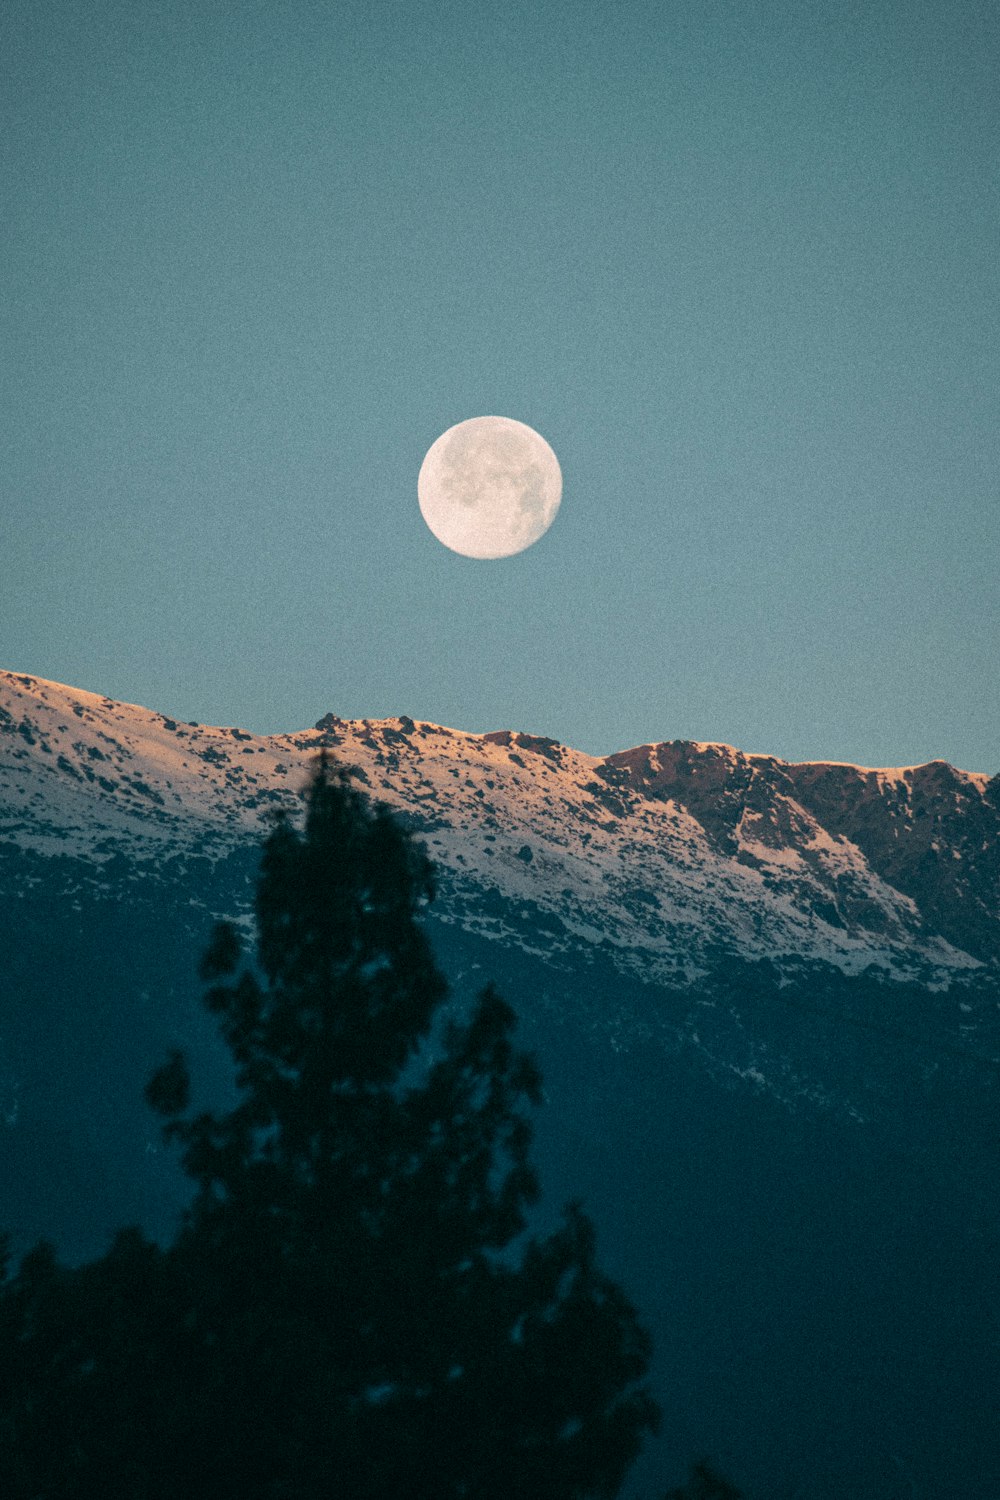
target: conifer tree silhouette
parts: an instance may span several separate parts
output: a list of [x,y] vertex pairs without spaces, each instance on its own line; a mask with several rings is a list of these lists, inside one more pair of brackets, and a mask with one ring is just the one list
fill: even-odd
[[197,1189],[174,1243],[165,1250],[126,1230],[101,1261],[69,1271],[40,1246],[0,1293],[0,1388],[11,1392],[0,1415],[0,1457],[12,1499],[128,1494],[139,1500],[327,1500],[511,1500],[614,1496],[658,1412],[644,1385],[651,1344],[625,1294],[596,1264],[593,1229],[578,1205],[567,1207],[560,1229],[544,1238],[528,1233],[527,1213],[539,1190],[530,1159],[529,1107],[539,1103],[538,1070],[512,1043],[514,1012],[488,987],[462,1022],[442,1018],[447,991],[417,917],[432,893],[432,869],[423,851],[385,810],[371,810],[348,776],[323,757],[308,791],[304,828],[282,818],[266,841],[257,891],[257,967],[243,966],[235,928],[219,925],[201,965],[207,996],[235,1062],[237,1102],[227,1113],[192,1112],[186,1062],[174,1053],[146,1090]]
[[670,1489],[663,1500],[744,1500],[743,1493],[713,1467],[707,1459],[700,1459],[691,1465],[688,1480],[684,1486]]

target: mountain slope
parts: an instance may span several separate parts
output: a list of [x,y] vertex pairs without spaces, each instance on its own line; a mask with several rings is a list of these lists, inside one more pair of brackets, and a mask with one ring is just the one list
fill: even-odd
[[216,858],[259,834],[269,811],[294,807],[311,757],[326,745],[423,837],[441,871],[445,911],[492,937],[518,942],[519,909],[549,917],[548,954],[606,946],[620,970],[644,979],[685,983],[705,976],[722,956],[777,962],[823,962],[851,975],[872,967],[890,977],[944,985],[1000,957],[1000,877],[997,866],[1000,781],[937,763],[893,772],[831,765],[797,766],[715,745],[670,742],[597,759],[539,737],[508,732],[474,735],[408,719],[350,722],[328,715],[309,732],[264,737],[175,721],[150,711],[29,677],[0,675],[0,838],[38,854],[71,854],[99,866],[124,848],[143,862],[193,852]]

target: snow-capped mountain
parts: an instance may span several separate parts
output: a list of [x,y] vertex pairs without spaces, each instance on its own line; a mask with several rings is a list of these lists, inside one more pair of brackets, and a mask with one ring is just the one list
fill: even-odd
[[539,1055],[547,1096],[536,1139],[547,1202],[582,1195],[597,1224],[602,1255],[642,1308],[659,1354],[655,1388],[667,1415],[664,1450],[651,1449],[625,1500],[660,1493],[698,1450],[714,1454],[751,1494],[866,1500],[906,1494],[1000,1494],[1000,1368],[996,1130],[1000,1076],[1000,781],[940,763],[885,771],[838,764],[792,765],[722,745],[671,741],[597,758],[515,730],[476,735],[404,718],[356,722],[327,715],[312,729],[272,737],[198,725],[29,676],[0,672],[0,1222],[21,1249],[46,1234],[70,1257],[94,1254],[122,1222],[168,1232],[187,1188],[142,1097],[142,1085],[172,1045],[187,1051],[202,1099],[232,1087],[227,1059],[201,1000],[196,966],[215,916],[236,917],[248,931],[262,835],[274,810],[296,812],[315,756],[323,746],[423,838],[438,868],[438,895],[425,921],[457,1003],[491,979],[518,1011],[521,1039]]
[[272,736],[178,722],[160,714],[39,679],[0,673],[0,838],[39,855],[69,854],[96,867],[125,852],[154,875],[157,863],[195,853],[215,859],[259,836],[274,808],[295,808],[312,759],[324,745],[424,838],[441,874],[440,914],[505,943],[526,943],[525,911],[535,940],[541,923],[549,956],[602,947],[621,971],[643,980],[682,984],[705,977],[723,956],[790,964],[823,962],[849,975],[872,969],[891,978],[946,985],[1000,958],[1000,778],[956,770],[942,762],[887,771],[827,763],[794,765],[720,745],[676,741],[638,747],[599,760],[547,739],[508,731],[476,735],[408,719],[346,721],[329,714],[311,730]]

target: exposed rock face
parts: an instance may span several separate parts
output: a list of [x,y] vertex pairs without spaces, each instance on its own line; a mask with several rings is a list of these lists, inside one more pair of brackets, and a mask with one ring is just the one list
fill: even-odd
[[894,773],[867,771],[848,765],[803,765],[789,767],[799,800],[833,833],[852,841],[882,878],[913,899],[925,920],[956,945],[984,960],[1000,958],[1000,778],[970,777],[940,760]]
[[727,746],[676,741],[624,751],[610,757],[598,771],[611,785],[626,786],[649,798],[676,801],[697,818],[715,848],[753,864],[752,841],[769,849],[802,848],[814,824],[857,847],[876,876],[913,900],[925,922],[955,945],[985,960],[1000,958],[1000,776],[970,775],[941,761],[899,769],[872,769],[837,763],[785,763],[771,757],[748,755]]

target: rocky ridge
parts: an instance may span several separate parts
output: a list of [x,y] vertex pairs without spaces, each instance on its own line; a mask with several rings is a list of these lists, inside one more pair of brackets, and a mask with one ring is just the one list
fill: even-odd
[[[439,916],[488,937],[513,943],[544,940],[549,957],[598,948],[629,976],[681,986],[699,979],[728,957],[783,966],[822,963],[849,975],[865,972],[942,987],[1000,962],[1000,778],[957,770],[942,762],[896,770],[824,763],[795,765],[721,745],[673,741],[594,758],[542,737],[509,731],[477,735],[407,718],[350,721],[328,714],[309,731],[271,736],[177,721],[150,710],[26,675],[2,672],[0,676],[0,843],[36,856],[65,855],[90,867],[96,880],[123,853],[153,879],[162,861],[190,855],[216,860],[259,835],[274,810],[295,808],[312,760],[323,746],[420,833],[440,870]],[[530,940],[517,916],[531,911]]]

